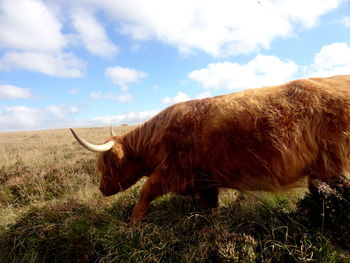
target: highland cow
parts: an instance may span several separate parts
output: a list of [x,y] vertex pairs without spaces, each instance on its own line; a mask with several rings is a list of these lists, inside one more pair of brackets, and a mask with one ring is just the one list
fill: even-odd
[[328,78],[316,78],[291,81],[283,85],[253,89],[215,97],[179,103],[166,108],[148,121],[122,136],[112,136],[104,145],[93,145],[80,138],[72,131],[76,139],[87,149],[101,153],[98,160],[98,168],[102,176],[100,187],[101,192],[107,196],[115,194],[128,188],[144,176],[148,177],[141,191],[140,198],[132,212],[132,221],[139,221],[144,217],[152,200],[170,192],[181,193],[189,191],[195,194],[204,208],[209,210],[217,207],[219,188],[231,188],[243,191],[257,190],[262,191],[277,191],[291,188],[307,177],[310,187],[315,179],[328,182],[336,178],[341,178],[350,171],[350,76],[336,76]]

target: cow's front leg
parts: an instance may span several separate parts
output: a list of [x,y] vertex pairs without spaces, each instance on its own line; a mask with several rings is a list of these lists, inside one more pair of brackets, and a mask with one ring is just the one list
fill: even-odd
[[210,173],[206,173],[200,172],[198,177],[195,181],[195,188],[197,192],[197,196],[199,197],[199,201],[202,208],[208,213],[212,213],[216,211],[218,206],[218,199],[219,191],[217,187],[215,186],[219,185],[215,182]]
[[205,187],[207,188],[203,188],[198,191],[199,199],[200,204],[203,209],[209,214],[214,213],[217,211],[218,203],[218,197],[219,191],[217,188],[213,187]]
[[133,222],[137,222],[141,221],[147,212],[151,202],[156,198],[161,195],[165,194],[162,180],[161,179],[160,174],[156,172],[155,172],[151,174],[149,178],[144,185],[142,189],[140,194],[140,198],[133,210],[131,220]]

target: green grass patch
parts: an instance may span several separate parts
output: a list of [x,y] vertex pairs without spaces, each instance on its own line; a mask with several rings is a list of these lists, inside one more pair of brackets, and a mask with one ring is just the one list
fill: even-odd
[[[315,209],[312,195],[302,197],[295,195],[291,197],[281,196],[240,194],[230,203],[223,203],[217,214],[209,215],[202,213],[196,201],[190,197],[171,195],[160,198],[155,201],[143,223],[132,225],[128,222],[133,206],[136,202],[140,184],[129,191],[107,200],[94,191],[89,196],[69,198],[66,194],[63,198],[33,203],[12,222],[2,227],[0,237],[0,246],[1,262],[350,262],[346,257],[346,247],[336,246],[338,241],[333,239],[334,235],[331,231],[338,222],[312,221],[318,215],[309,213]],[[341,241],[349,241],[349,235],[337,232],[337,237],[341,237]],[[349,228],[349,217],[340,219]]]

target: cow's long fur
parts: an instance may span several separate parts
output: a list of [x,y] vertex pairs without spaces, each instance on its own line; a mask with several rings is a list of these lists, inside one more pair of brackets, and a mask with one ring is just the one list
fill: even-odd
[[[154,196],[171,192],[185,192],[188,188],[196,192],[199,185],[212,189],[223,188],[232,188],[240,190],[259,190],[276,191],[291,187],[304,178],[324,180],[349,173],[350,167],[350,76],[337,76],[330,78],[318,78],[292,81],[283,85],[248,90],[216,97],[179,103],[167,108],[148,121],[123,136],[111,138],[117,142],[115,148],[101,155],[99,165],[102,175],[101,188],[102,192],[107,188],[122,189],[119,180],[128,180],[126,187],[133,184],[143,175],[151,176],[157,172],[157,187],[163,188]],[[140,212],[136,219],[144,215]]]

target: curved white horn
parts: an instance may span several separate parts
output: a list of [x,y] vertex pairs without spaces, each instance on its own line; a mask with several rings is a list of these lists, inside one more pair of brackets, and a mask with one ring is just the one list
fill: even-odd
[[92,144],[79,137],[73,130],[74,129],[70,129],[73,135],[78,142],[85,148],[90,151],[97,152],[103,152],[107,151],[111,149],[115,143],[114,141],[109,141],[104,144],[100,145],[98,145]]
[[110,135],[113,137],[117,136],[116,135],[116,133],[114,131],[112,126],[110,126]]

